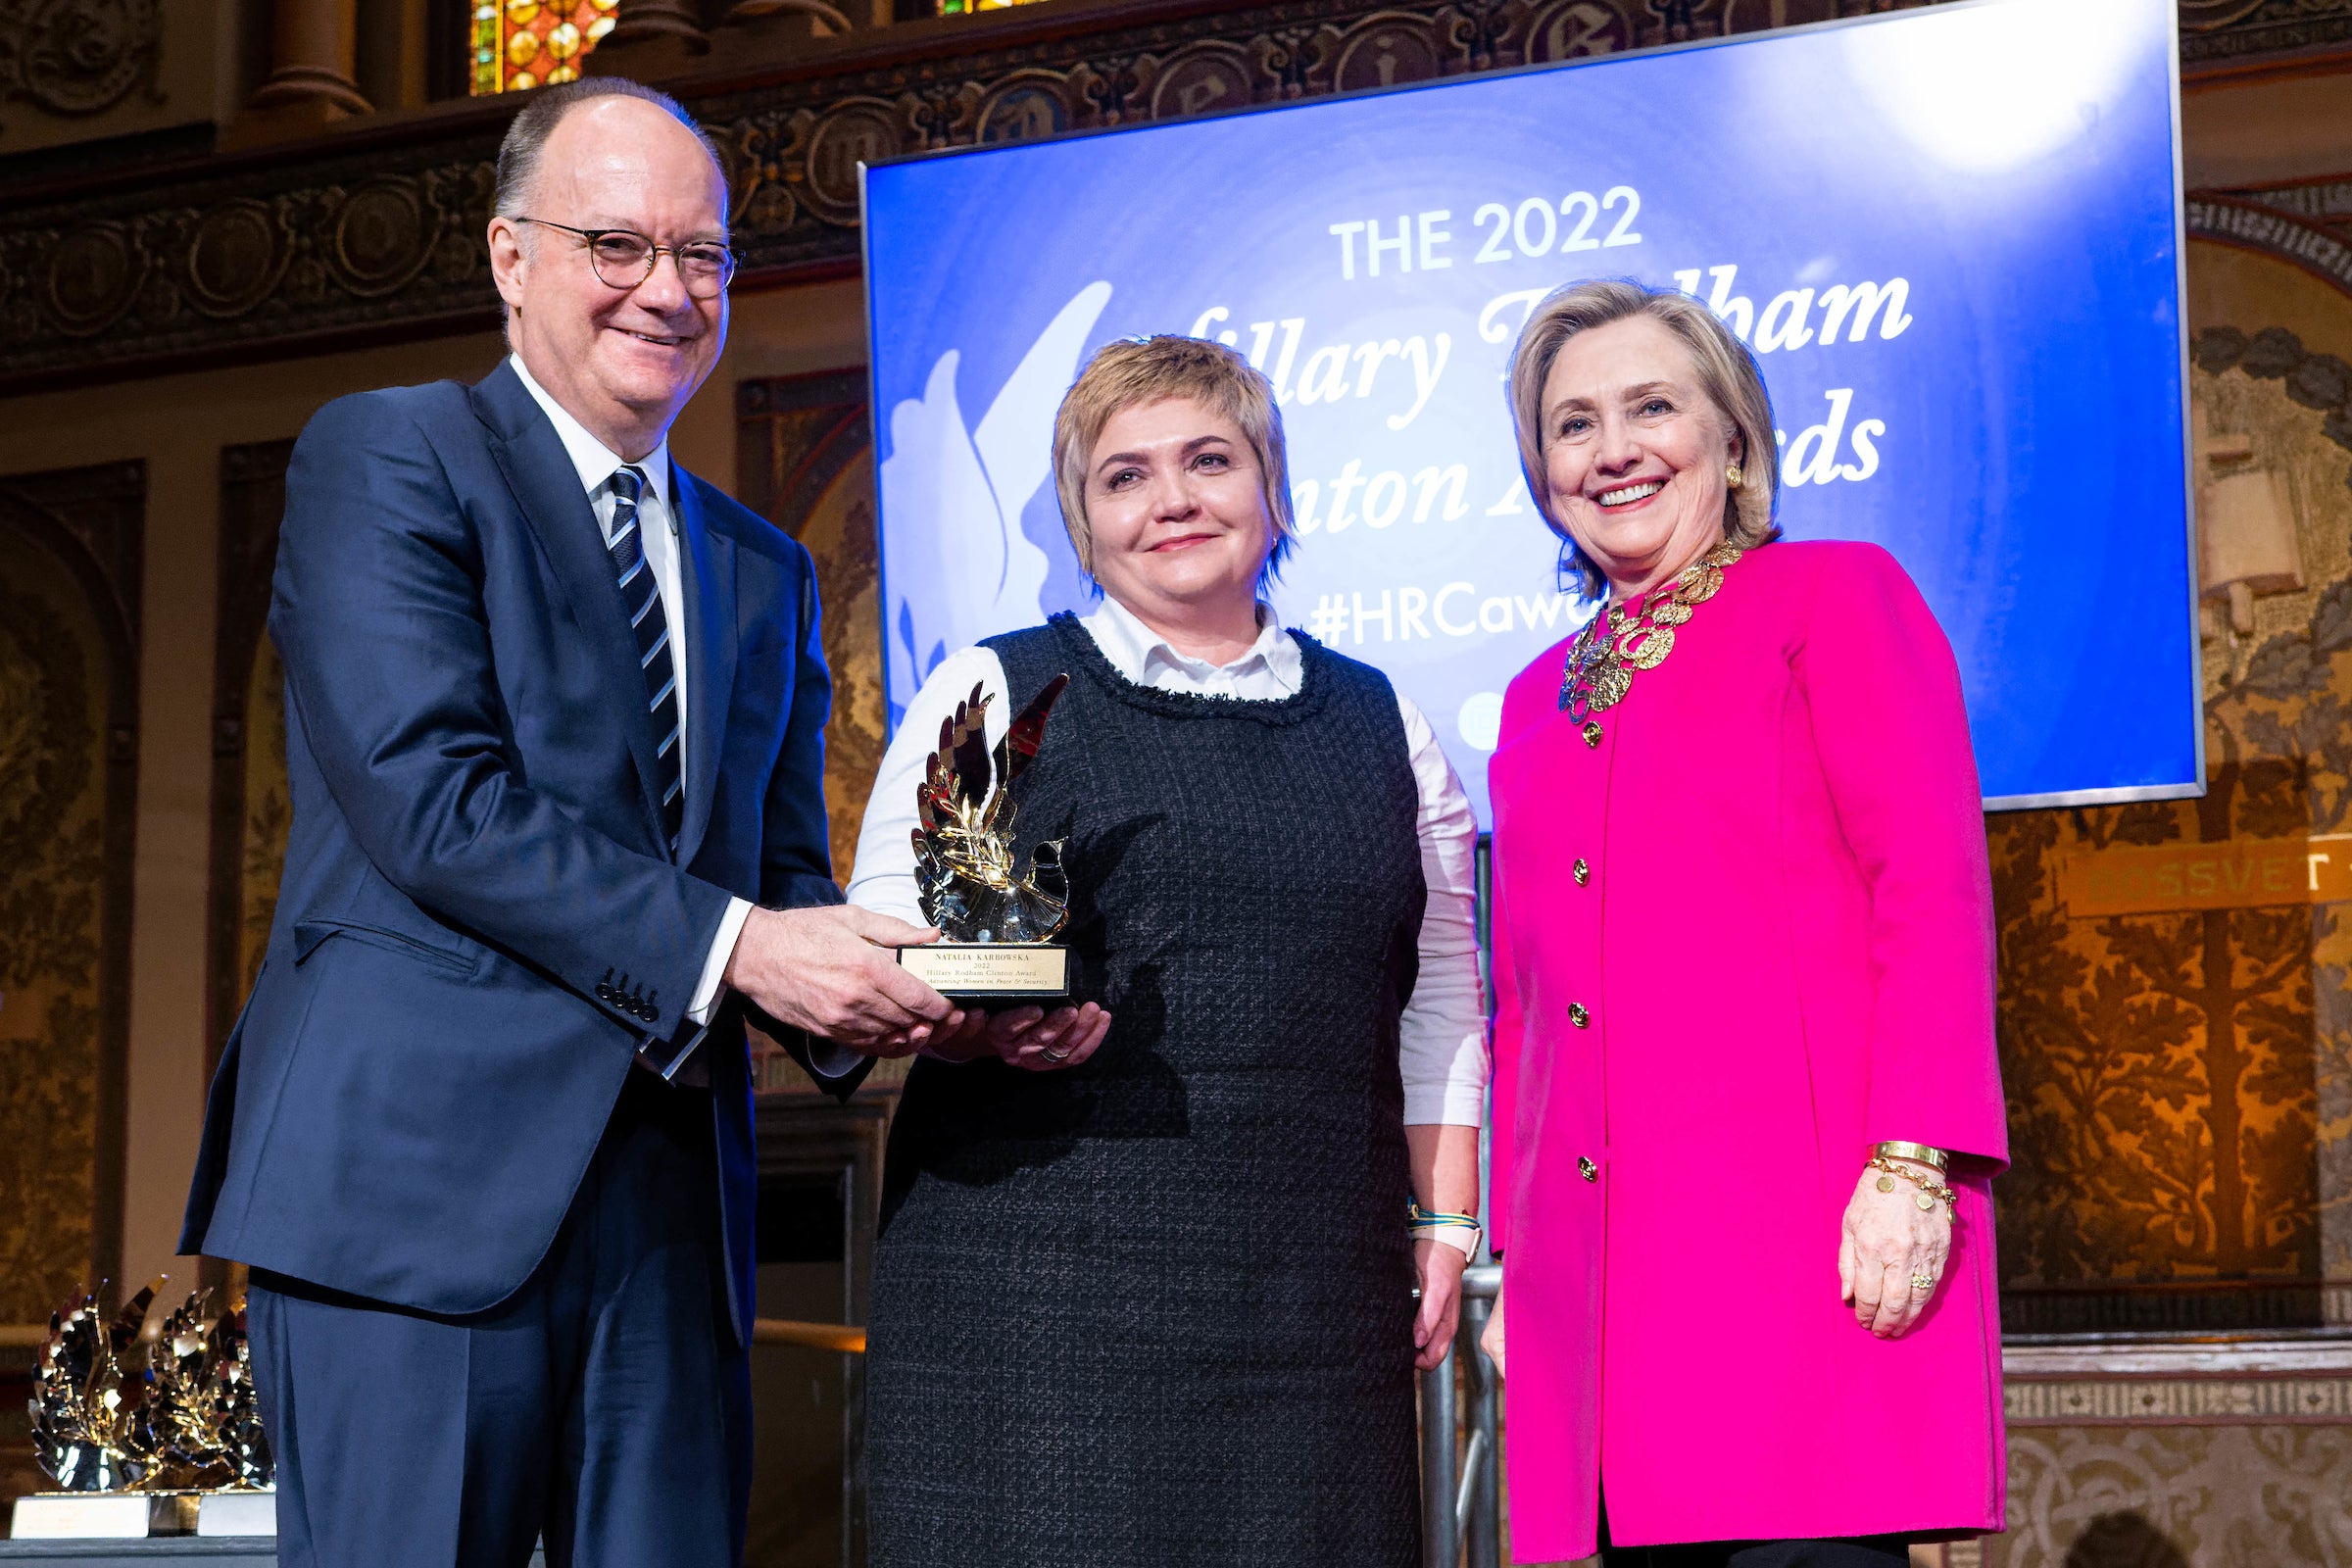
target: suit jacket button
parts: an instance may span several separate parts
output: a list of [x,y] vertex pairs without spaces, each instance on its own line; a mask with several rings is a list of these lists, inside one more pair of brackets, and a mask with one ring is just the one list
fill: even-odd
[[1588,885],[1591,877],[1591,868],[1587,860],[1580,857],[1574,862],[1572,868],[1572,876],[1577,886],[1582,887]]
[[1569,1019],[1573,1026],[1582,1029],[1589,1026],[1591,1016],[1589,1011],[1582,1004],[1572,1003],[1568,1010]]
[[1597,1167],[1593,1160],[1589,1157],[1580,1155],[1577,1162],[1579,1173],[1589,1183],[1597,1181]]
[[612,1000],[612,988],[608,985],[600,982],[595,988],[595,995],[598,1000],[609,1003]]

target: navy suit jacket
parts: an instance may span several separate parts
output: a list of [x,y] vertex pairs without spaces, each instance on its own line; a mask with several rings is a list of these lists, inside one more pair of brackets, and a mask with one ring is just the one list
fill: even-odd
[[[286,668],[286,749],[293,812],[285,868],[265,963],[218,1068],[181,1245],[379,1301],[447,1314],[486,1309],[518,1290],[551,1245],[642,1045],[691,1040],[684,1017],[731,894],[770,907],[835,904],[822,791],[822,728],[830,705],[810,560],[798,542],[673,464],[685,606],[668,609],[689,661],[684,830],[674,861],[665,846],[655,792],[655,737],[622,600],[590,504],[556,431],[509,365],[471,388],[451,381],[343,397],[314,416],[292,454],[269,628]],[[730,993],[700,1041],[710,1070],[736,1332],[752,1320],[754,1159],[743,1001]],[[807,1042],[762,1020],[804,1061]]]

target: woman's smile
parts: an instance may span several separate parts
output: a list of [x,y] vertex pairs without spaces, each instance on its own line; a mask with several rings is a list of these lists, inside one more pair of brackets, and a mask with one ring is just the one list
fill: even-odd
[[1667,479],[1653,477],[1623,484],[1602,492],[1595,499],[1596,505],[1612,513],[1623,513],[1637,509],[1659,494],[1666,487]]

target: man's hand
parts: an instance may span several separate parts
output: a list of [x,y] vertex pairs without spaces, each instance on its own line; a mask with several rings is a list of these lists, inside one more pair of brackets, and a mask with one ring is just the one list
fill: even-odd
[[755,908],[748,915],[726,968],[724,981],[776,1020],[870,1055],[904,1055],[921,1047],[938,1031],[955,1032],[964,1017],[950,1002],[895,961],[886,948],[937,941],[938,932],[847,905],[781,910]]

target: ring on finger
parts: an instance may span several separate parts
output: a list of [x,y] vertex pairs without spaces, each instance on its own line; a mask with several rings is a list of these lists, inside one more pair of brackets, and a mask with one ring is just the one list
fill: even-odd
[[1937,1276],[1934,1273],[1923,1269],[1912,1273],[1909,1282],[1915,1292],[1925,1292],[1933,1290],[1937,1282]]
[[1068,1060],[1072,1053],[1068,1050],[1056,1051],[1051,1048],[1043,1048],[1040,1053],[1042,1058],[1051,1063],[1059,1064]]

